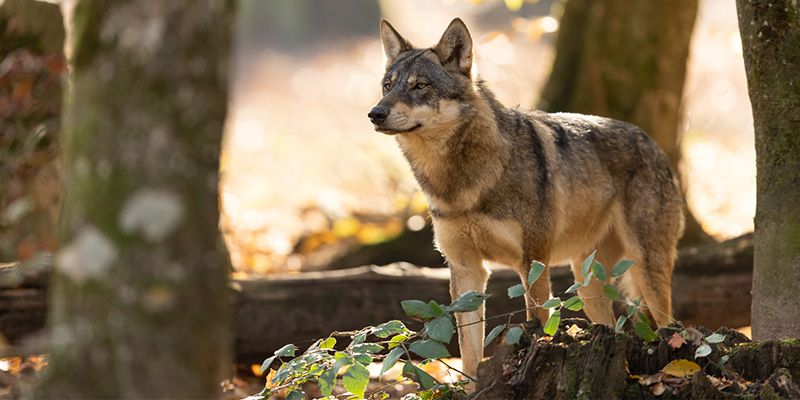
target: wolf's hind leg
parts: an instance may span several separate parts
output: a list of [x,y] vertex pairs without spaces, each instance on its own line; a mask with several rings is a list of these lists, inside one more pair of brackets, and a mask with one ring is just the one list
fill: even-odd
[[630,292],[639,293],[643,301],[643,310],[657,327],[667,326],[672,320],[671,299],[671,286],[672,268],[674,261],[674,256],[664,252],[651,251],[642,253],[645,255],[635,260],[635,264],[629,271],[629,284],[636,288]]
[[[456,318],[458,329],[459,348],[462,360],[464,373],[473,378],[477,376],[477,367],[483,356],[483,346],[485,327],[484,317],[485,313],[485,308],[482,304],[477,311],[456,313]],[[475,253],[455,259],[448,257],[451,275],[450,284],[450,292],[453,300],[462,294],[469,291],[485,292],[486,284],[490,273],[482,264],[482,259]]]
[[625,248],[626,257],[634,260],[634,265],[623,277],[623,282],[627,288],[628,295],[633,298],[640,297],[643,302],[643,311],[657,327],[667,326],[672,320],[671,299],[671,282],[676,254],[677,230],[664,229],[665,224],[658,224],[662,221],[655,221],[651,227],[644,224],[633,228],[629,222],[625,228],[626,233]]
[[[584,311],[588,318],[594,323],[609,325],[614,325],[614,315],[612,301],[605,296],[603,288],[604,283],[597,279],[593,278],[588,286],[579,288],[578,293],[584,301]],[[597,246],[595,259],[605,267],[606,275],[609,275],[611,267],[622,257],[623,251],[622,245],[616,232],[612,228],[599,242]],[[571,265],[572,271],[576,281],[581,282],[585,279],[582,273],[582,262],[590,255],[590,251],[582,255],[580,259],[573,259]]]

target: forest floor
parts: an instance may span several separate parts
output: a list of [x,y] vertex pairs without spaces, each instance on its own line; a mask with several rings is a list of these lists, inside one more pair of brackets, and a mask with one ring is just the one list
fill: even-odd
[[[47,363],[44,354],[35,356],[0,358],[0,400],[18,400],[31,398],[41,372]],[[231,367],[234,372],[231,377],[221,382],[222,399],[227,400],[242,399],[257,393],[264,387],[265,377],[258,375],[259,365],[236,364]],[[380,368],[380,364],[373,364],[369,368],[372,377],[366,393],[375,393],[384,392],[389,395],[388,400],[400,399],[403,395],[413,392],[417,389],[417,385],[403,378],[398,365],[386,373],[382,379],[376,378]],[[456,378],[438,364],[434,363],[422,368],[442,382],[451,382]],[[321,397],[314,384],[310,384],[303,388],[307,394],[307,398]],[[460,359],[452,359],[447,361],[451,365],[460,366]],[[334,394],[340,394],[346,391],[340,386],[334,390]],[[278,400],[284,398],[285,393],[277,393],[273,399]]]
[[[40,373],[46,365],[46,356],[42,355],[34,356],[0,358],[0,400],[14,400],[30,398]],[[221,384],[224,400],[241,399],[259,392],[264,386],[266,378],[258,374],[260,365],[254,364],[236,364],[231,366],[233,372],[230,378],[224,380]],[[380,379],[377,377],[381,364],[375,363],[369,367],[371,378],[367,393],[385,392],[389,395],[388,399],[401,399],[403,395],[414,392],[417,388],[416,384],[404,379],[401,375],[400,367],[396,366]],[[421,367],[441,382],[454,382],[460,378],[438,363],[431,363]],[[685,380],[674,380],[663,374],[659,375],[654,374],[654,378],[643,377],[643,382],[651,389],[658,379],[666,379],[667,384],[674,384],[684,382]],[[309,396],[320,396],[314,384],[309,384],[304,389]],[[457,357],[445,361],[450,365],[458,369],[461,362]],[[745,336],[750,337],[750,327],[745,327],[737,330]],[[724,385],[729,383],[733,384],[731,380],[720,380],[717,384]],[[338,387],[334,393],[345,393],[342,388]],[[280,392],[275,399],[282,399]],[[661,386],[656,386],[654,390],[660,390]]]

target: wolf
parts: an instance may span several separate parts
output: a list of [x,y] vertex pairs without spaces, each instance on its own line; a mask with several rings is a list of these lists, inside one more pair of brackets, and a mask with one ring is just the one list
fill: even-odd
[[[546,264],[570,263],[576,280],[583,280],[580,263],[596,249],[596,260],[608,268],[624,257],[636,263],[619,283],[629,297],[642,299],[643,308],[658,327],[671,322],[671,279],[676,253],[676,244],[683,231],[683,201],[679,184],[665,154],[641,128],[628,123],[602,117],[565,113],[528,112],[503,106],[474,71],[472,38],[463,20],[453,19],[436,45],[430,48],[415,48],[385,20],[380,21],[380,34],[386,59],[381,99],[367,114],[376,131],[395,137],[429,203],[437,249],[443,253],[451,271],[450,292],[453,299],[468,291],[485,292],[489,273],[483,262],[502,264],[517,271],[526,290],[528,318],[548,319],[548,311],[538,306],[551,296],[548,269],[529,288],[526,278],[533,260]],[[484,307],[476,311],[456,314],[464,374],[474,377],[483,355]],[[603,284],[597,279],[577,291],[584,300],[586,314],[594,323],[614,324],[612,302],[603,296]]]

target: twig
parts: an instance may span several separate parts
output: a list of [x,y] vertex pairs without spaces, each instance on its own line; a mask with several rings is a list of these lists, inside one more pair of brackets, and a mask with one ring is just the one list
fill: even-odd
[[476,378],[469,375],[468,375],[462,371],[453,367],[441,359],[435,359],[438,361],[443,364],[448,368],[454,371],[459,373],[464,377],[474,382],[478,382]]

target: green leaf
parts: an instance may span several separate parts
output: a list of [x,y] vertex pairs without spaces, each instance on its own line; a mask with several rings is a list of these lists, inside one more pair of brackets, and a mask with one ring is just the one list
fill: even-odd
[[556,332],[558,328],[560,321],[560,311],[555,311],[548,319],[546,322],[543,331],[548,335],[553,336]]
[[583,286],[583,284],[579,282],[576,282],[566,290],[565,293],[572,293],[576,291],[578,289]]
[[634,263],[633,261],[629,260],[621,260],[612,268],[611,275],[613,277],[617,277],[623,275]]
[[364,365],[369,365],[373,360],[373,359],[369,354],[365,353],[358,353],[354,355],[355,360],[359,363],[363,364]]
[[489,295],[473,291],[469,291],[462,294],[447,307],[447,310],[453,312],[457,312],[476,311],[484,302],[489,296]]
[[587,276],[592,265],[593,265],[596,254],[596,250],[595,250],[586,258],[582,264],[582,276]]
[[620,296],[618,292],[615,287],[609,284],[604,284],[603,290],[606,297],[611,300],[616,300],[620,299]]
[[389,342],[389,349],[392,349],[396,347],[401,343],[405,342],[408,338],[408,335],[404,334],[399,334],[392,337]]
[[639,320],[634,325],[634,330],[637,336],[638,336],[646,341],[654,341],[658,339],[658,337],[649,324],[649,323]]
[[343,352],[336,352],[334,356],[335,360],[334,368],[337,373],[339,369],[350,365],[354,363],[354,360],[351,355]]
[[411,317],[426,319],[434,318],[435,316],[428,303],[418,300],[406,300],[401,302],[401,306],[405,314]]
[[523,329],[518,326],[510,328],[506,334],[505,338],[505,342],[510,345],[514,345],[518,344],[520,340],[523,333]]
[[352,393],[360,398],[363,398],[369,379],[369,370],[363,365],[357,363],[350,366],[345,372],[342,378],[342,383],[345,389],[351,393]]
[[517,284],[513,286],[512,286],[507,289],[508,297],[511,298],[515,298],[524,295],[526,291],[525,287],[521,284]]
[[489,333],[485,339],[485,342],[484,347],[489,345],[495,338],[501,334],[506,327],[506,324],[502,324],[493,328]]
[[617,320],[614,328],[616,333],[618,333],[622,332],[622,330],[628,318],[629,317],[623,316],[625,315],[620,315]]
[[565,301],[563,304],[568,310],[573,311],[581,311],[584,307],[584,303],[580,297],[578,296],[573,296]]
[[604,266],[599,262],[595,261],[592,266],[592,271],[595,277],[601,281],[605,281],[607,277],[606,274]]
[[374,330],[373,334],[379,338],[386,338],[390,336],[406,332],[408,330],[402,322],[398,320],[392,320],[379,325]]
[[277,356],[282,357],[296,356],[295,355],[297,348],[294,344],[289,344],[284,346],[278,350],[273,353]]
[[435,301],[432,300],[428,302],[428,304],[431,310],[436,317],[441,316],[444,312],[442,305],[439,304]]
[[529,272],[527,282],[528,280],[528,285],[532,285],[535,281],[539,279],[545,269],[545,265],[538,261],[533,261],[531,264],[531,268]]
[[584,288],[585,287],[589,285],[593,276],[593,272],[591,270],[585,277],[585,279],[583,283]]
[[267,371],[277,356],[272,356],[263,361],[263,362],[260,368],[260,374],[263,375],[265,371]]
[[548,309],[560,306],[562,303],[560,299],[561,298],[551,298],[541,305],[542,308]]
[[449,315],[442,315],[430,321],[425,324],[427,336],[437,341],[444,343],[449,343],[452,337],[455,332],[455,328]]
[[450,357],[450,354],[444,345],[434,340],[427,340],[422,340],[411,343],[409,350],[414,353],[424,358],[436,359],[441,358]]
[[639,306],[635,304],[627,304],[626,309],[626,315],[628,318],[632,318],[639,310]]
[[362,343],[352,347],[352,353],[363,353],[372,354],[381,352],[384,349],[382,345],[375,343]]
[[717,365],[720,370],[722,370],[724,365],[726,364],[729,359],[730,356],[729,355],[725,355],[721,357],[718,362]]
[[704,343],[701,345],[696,349],[694,357],[695,359],[708,356],[712,351],[712,349],[709,344]]
[[333,349],[336,343],[337,342],[335,338],[331,337],[328,338],[320,342],[319,347],[321,349]]
[[366,332],[362,329],[363,330],[354,335],[351,344],[351,346],[357,345],[362,343],[365,342],[367,336],[367,332]]
[[721,334],[715,333],[703,339],[708,343],[710,344],[714,344],[722,342],[725,340],[726,336]]
[[649,318],[646,314],[642,312],[638,312],[638,315],[639,319],[643,321],[649,325],[653,325],[652,324]]
[[403,370],[403,374],[409,375],[417,381],[423,389],[429,389],[435,385],[436,383],[435,379],[430,375],[421,369],[413,365],[410,361],[405,363]]
[[323,396],[330,396],[335,386],[336,378],[338,370],[337,368],[335,371],[333,367],[326,370],[321,374],[317,380],[317,383],[320,391]]
[[285,398],[287,400],[305,400],[305,394],[302,390],[298,389],[295,389],[288,393]]
[[383,361],[381,370],[379,374],[379,378],[381,376],[390,369],[394,366],[399,359],[404,353],[404,349],[400,347],[396,347],[389,352]]

